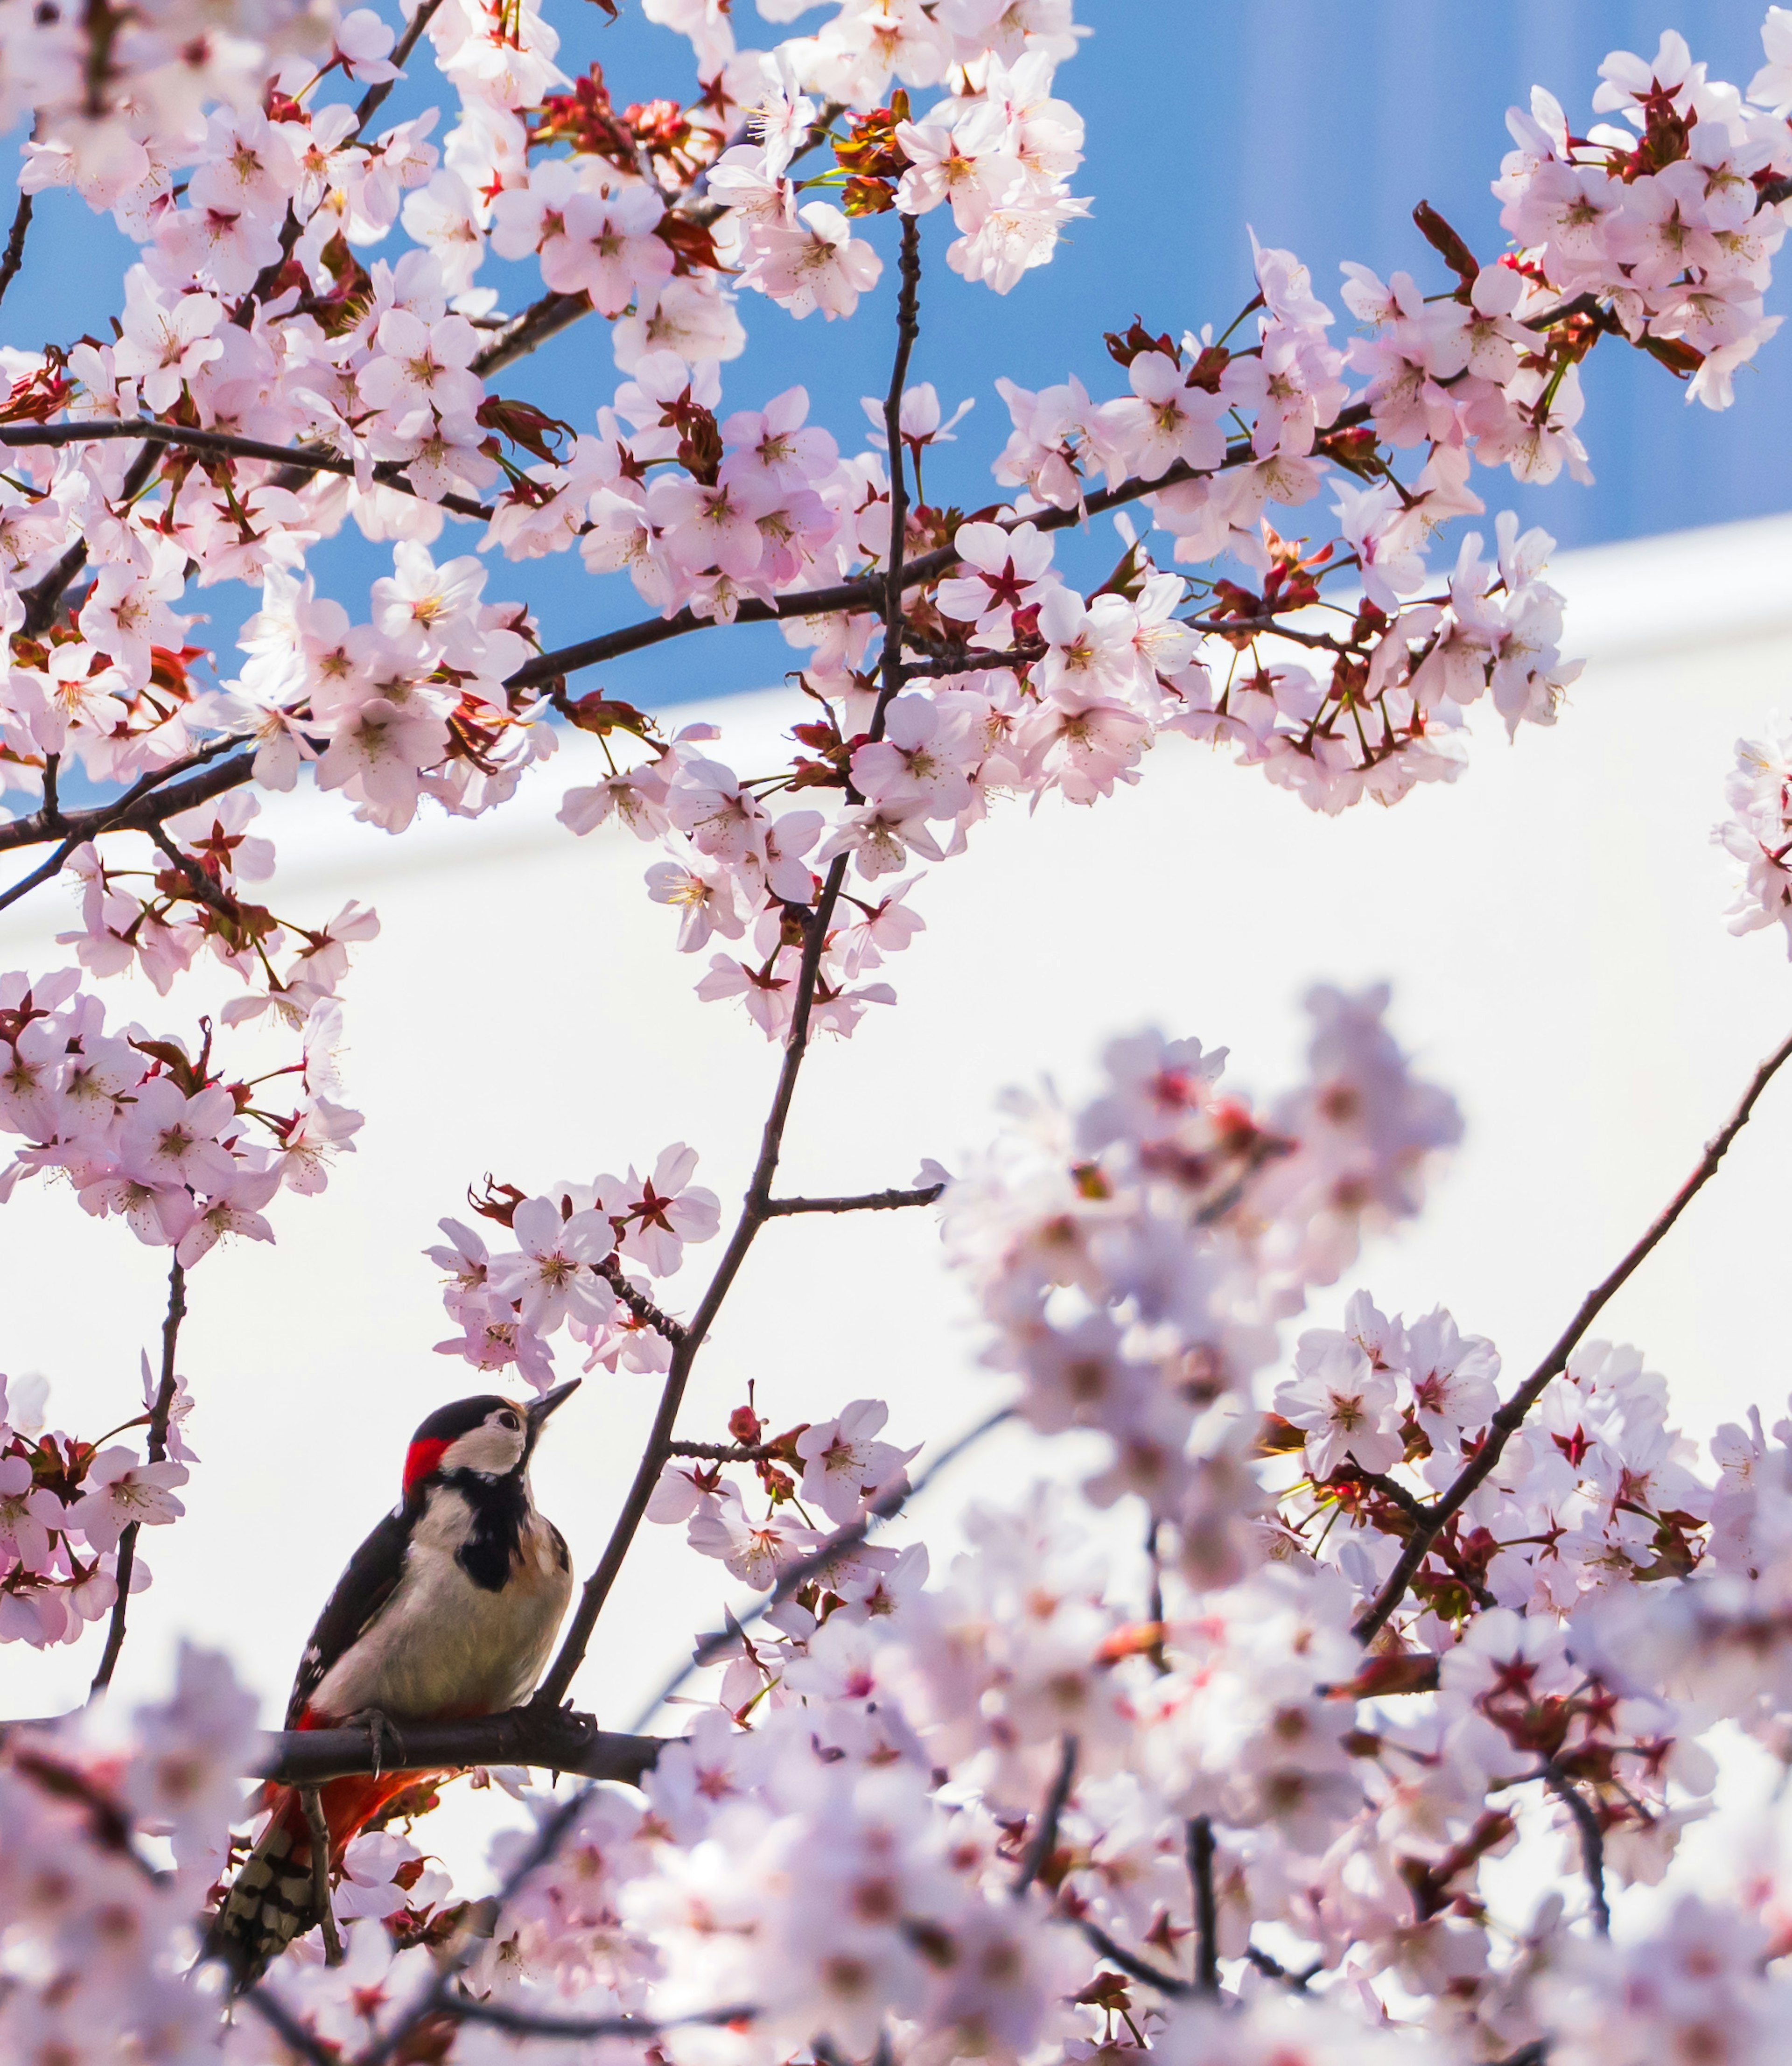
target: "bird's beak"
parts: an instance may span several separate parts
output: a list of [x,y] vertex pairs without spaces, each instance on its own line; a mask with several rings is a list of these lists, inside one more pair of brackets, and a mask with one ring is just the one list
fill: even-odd
[[578,1389],[582,1381],[578,1377],[549,1392],[525,1409],[532,1443],[551,1414]]

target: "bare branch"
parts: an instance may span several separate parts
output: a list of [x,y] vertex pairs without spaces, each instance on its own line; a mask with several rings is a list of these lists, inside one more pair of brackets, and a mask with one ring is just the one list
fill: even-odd
[[1186,1852],[1190,1878],[1195,1928],[1194,1979],[1201,1991],[1210,1995],[1218,1993],[1218,1924],[1214,1872],[1214,1843],[1210,1818],[1203,1813],[1190,1820],[1186,1825]]
[[726,1444],[682,1440],[675,1440],[668,1444],[671,1453],[675,1456],[720,1462],[756,1462],[779,1456],[781,1451],[776,1444]]
[[633,2038],[650,2039],[675,2028],[697,2026],[724,2026],[754,2020],[760,2012],[756,2005],[736,2005],[663,2019],[627,2015],[595,2019],[549,2016],[516,2009],[503,2003],[455,1996],[443,2004],[444,2011],[460,2019],[482,2023],[518,2034],[573,2039]]
[[[162,1353],[160,1384],[150,1416],[146,1445],[148,1461],[154,1464],[166,1460],[168,1423],[178,1385],[175,1366],[180,1327],[186,1312],[184,1268],[176,1258],[170,1266],[168,1306],[162,1328]],[[124,1643],[136,1542],[141,1524],[133,1520],[122,1530],[117,1549],[116,1570],[116,1591],[103,1656],[90,1688],[89,1700],[103,1694],[109,1686]]]
[[675,1346],[685,1339],[687,1331],[683,1325],[663,1313],[651,1299],[628,1279],[614,1254],[596,1266],[597,1273],[604,1278],[638,1321],[651,1327]]
[[[144,419],[83,419],[56,423],[0,426],[0,444],[15,448],[53,447],[127,439],[268,463],[300,474],[323,472],[353,478],[356,469],[351,460],[318,447],[279,446],[227,433]],[[467,517],[489,521],[495,512],[491,508],[457,494],[424,498],[403,475],[404,460],[385,460],[374,465],[373,479],[406,495],[427,499]]]
[[1067,1733],[1063,1738],[1058,1768],[1039,1817],[1037,1827],[1027,1846],[1009,1892],[1016,1900],[1024,1897],[1056,1849],[1060,1820],[1073,1784],[1079,1748],[1077,1737]]
[[1133,1978],[1171,1998],[1185,1998],[1195,1991],[1190,1983],[1161,1971],[1125,1948],[1099,1926],[1085,1918],[1076,1918],[1075,1926],[1095,1950]]
[[1569,1810],[1577,1826],[1583,1863],[1595,1924],[1600,1935],[1610,1935],[1611,1917],[1604,1886],[1603,1838],[1597,1812],[1555,1762],[1546,1760],[1540,1775],[1548,1787]]
[[3,256],[0,257],[0,300],[3,298],[22,267],[26,238],[32,217],[34,198],[29,193],[21,193]]
[[941,1197],[947,1186],[943,1182],[914,1189],[888,1189],[877,1193],[829,1197],[795,1197],[769,1201],[766,1210],[768,1217],[818,1213],[843,1213],[860,1211],[882,1211],[931,1205]]
[[553,337],[593,311],[589,295],[582,290],[575,294],[548,293],[513,318],[471,362],[471,370],[483,379],[529,354]]
[[1376,1597],[1354,1625],[1354,1634],[1365,1644],[1372,1640],[1403,1599],[1408,1587],[1439,1534],[1496,1466],[1507,1442],[1567,1362],[1599,1313],[1669,1232],[1694,1197],[1713,1176],[1768,1084],[1792,1055],[1791,1035],[1758,1067],[1731,1117],[1708,1144],[1698,1164],[1666,1206],[1609,1274],[1589,1292],[1569,1326],[1515,1395],[1494,1414],[1482,1446],[1444,1493],[1425,1505],[1399,1559]]
[[329,1828],[318,1789],[314,1785],[301,1789],[300,1797],[310,1843],[313,1902],[318,1914],[326,1948],[326,1964],[332,1967],[342,1965],[346,1955],[334,1914],[330,1882],[330,1846]]
[[[407,1769],[452,1772],[477,1765],[519,1765],[632,1784],[655,1764],[668,1739],[600,1732],[591,1717],[566,1710],[525,1706],[491,1716],[441,1723],[406,1723],[403,1753]],[[368,1773],[377,1768],[377,1751],[368,1730],[356,1726],[266,1733],[261,1738],[255,1773],[281,1784],[308,1786],[344,1776]]]

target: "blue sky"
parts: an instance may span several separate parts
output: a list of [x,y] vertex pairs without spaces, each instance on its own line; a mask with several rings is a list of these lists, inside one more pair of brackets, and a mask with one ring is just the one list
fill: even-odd
[[[1263,241],[1295,248],[1335,307],[1340,260],[1435,271],[1409,218],[1421,197],[1439,207],[1484,257],[1502,242],[1488,184],[1506,146],[1504,110],[1541,81],[1584,124],[1599,58],[1614,46],[1652,52],[1663,26],[1681,26],[1716,75],[1745,84],[1760,61],[1760,0],[1709,0],[1678,14],[1612,0],[1510,0],[1480,9],[1426,0],[1082,0],[1078,14],[1093,31],[1059,81],[1089,123],[1088,160],[1076,184],[1095,211],[1052,264],[1002,299],[950,275],[941,257],[950,230],[943,216],[930,220],[917,378],[935,381],[948,407],[970,395],[978,405],[929,479],[930,495],[976,504],[995,493],[987,467],[1007,432],[995,375],[1036,387],[1076,372],[1100,394],[1119,385],[1100,336],[1141,312],[1153,330],[1228,323],[1250,292],[1248,223]],[[1792,343],[1783,335],[1766,346],[1726,416],[1687,407],[1677,384],[1642,356],[1608,343],[1587,368],[1586,437],[1598,483],[1518,492],[1501,476],[1477,475],[1490,508],[1512,505],[1570,546],[1779,510],[1792,504]],[[797,322],[756,296],[744,298],[748,353],[724,371],[724,401],[744,407],[798,382],[810,391],[813,415],[846,441],[867,432],[857,398],[882,390],[887,376],[894,267],[851,323]],[[105,330],[131,247],[70,195],[43,202],[23,270],[3,310],[5,339],[22,347]],[[617,663],[602,679],[612,693],[651,703],[776,681],[799,657],[772,629],[748,627],[686,639]],[[687,95],[692,75],[685,43],[643,20],[633,0],[613,26],[589,0],[549,0],[569,72],[600,58],[618,100]],[[625,582],[591,581],[571,554],[513,569],[495,557],[488,594],[527,598],[549,644],[563,644],[644,614]],[[497,383],[585,427],[616,381],[604,326],[594,321],[573,329]],[[318,580],[359,613],[386,554],[350,535],[314,553]],[[197,597],[213,622],[196,635],[223,645],[253,598],[229,588]],[[485,276],[516,306],[537,290],[529,267],[491,265]],[[425,67],[389,105],[398,114],[426,105],[434,75]],[[1072,561],[1109,562],[1114,541],[1105,523]],[[752,0],[736,0],[743,42],[759,33]],[[888,257],[895,233],[887,217],[867,229]],[[439,552],[472,534],[451,525]]]

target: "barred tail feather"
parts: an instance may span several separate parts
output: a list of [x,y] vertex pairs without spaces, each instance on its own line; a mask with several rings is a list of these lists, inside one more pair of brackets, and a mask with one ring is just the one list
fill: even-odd
[[240,1991],[253,1984],[290,1942],[322,1920],[316,1903],[310,1837],[299,1798],[290,1789],[282,1789],[266,1829],[229,1888],[208,1933],[207,1955],[223,1960],[231,1971],[235,1989]]
[[[321,1922],[323,1916],[315,1898],[310,1837],[302,1800],[295,1789],[270,1786],[267,1799],[272,1811],[266,1828],[229,1888],[208,1933],[206,1954],[229,1966],[238,1992],[253,1984],[290,1942]],[[338,1778],[319,1787],[320,1802],[330,1837],[330,1866],[337,1872],[347,1844],[387,1804],[428,1773],[412,1770]]]

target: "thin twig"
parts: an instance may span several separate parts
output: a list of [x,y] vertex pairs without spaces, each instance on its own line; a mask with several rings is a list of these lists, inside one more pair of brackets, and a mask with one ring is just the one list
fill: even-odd
[[3,297],[22,267],[26,239],[33,215],[34,197],[28,192],[20,196],[3,256],[0,257],[0,299]]
[[334,1911],[330,1886],[330,1841],[329,1829],[318,1788],[314,1785],[301,1789],[300,1797],[310,1838],[313,1898],[318,1912],[326,1948],[326,1965],[333,1967],[341,1966],[346,1955]]
[[687,1331],[683,1325],[663,1313],[651,1299],[628,1279],[614,1254],[596,1266],[597,1273],[606,1281],[638,1321],[654,1330],[675,1346],[686,1339]]
[[1214,1842],[1210,1818],[1203,1813],[1190,1819],[1186,1825],[1186,1853],[1191,1885],[1195,1929],[1194,1978],[1200,1991],[1211,1995],[1219,1991],[1218,1924],[1214,1871]]
[[232,918],[238,915],[236,903],[208,874],[193,857],[184,853],[168,836],[162,824],[157,823],[148,827],[148,836],[190,886],[196,897],[209,907]]
[[1546,1760],[1539,1776],[1568,1809],[1577,1826],[1583,1874],[1587,1882],[1595,1926],[1601,1935],[1610,1935],[1611,1919],[1604,1883],[1603,1839],[1597,1812],[1554,1760]]
[[757,1462],[777,1456],[783,1453],[776,1443],[727,1444],[675,1440],[668,1445],[672,1456],[694,1460],[732,1463]]
[[1389,1577],[1354,1626],[1354,1633],[1364,1644],[1372,1641],[1400,1604],[1411,1581],[1439,1534],[1496,1466],[1507,1442],[1553,1379],[1562,1372],[1572,1353],[1599,1313],[1671,1229],[1695,1196],[1712,1177],[1773,1076],[1792,1055],[1791,1035],[1757,1067],[1742,1097],[1725,1125],[1709,1142],[1698,1164],[1666,1206],[1609,1274],[1587,1294],[1571,1323],[1518,1392],[1494,1414],[1482,1445],[1445,1491],[1425,1506]]
[[918,294],[921,271],[918,217],[905,216],[902,220],[898,313],[898,343],[883,410],[890,477],[890,527],[888,565],[882,606],[884,634],[879,695],[868,734],[873,743],[882,739],[889,704],[900,691],[903,677],[902,650],[904,622],[904,569],[909,504],[901,415],[909,363],[918,333]]
[[642,1521],[670,1451],[677,1416],[695,1357],[766,1216],[770,1185],[776,1170],[796,1084],[806,1048],[821,954],[849,858],[841,853],[831,865],[817,909],[809,921],[795,994],[793,1015],[772,1104],[764,1127],[758,1157],[734,1234],[682,1338],[675,1343],[653,1425],[636,1473],[599,1562],[586,1583],[562,1647],[535,1697],[543,1705],[557,1706],[564,1698]]
[[1063,1737],[1058,1766],[1041,1811],[1037,1826],[1024,1853],[1018,1871],[1010,1889],[1011,1897],[1017,1900],[1024,1897],[1050,1860],[1056,1848],[1060,1821],[1072,1787],[1079,1748],[1078,1738],[1068,1733]]
[[881,1211],[931,1205],[941,1197],[947,1186],[943,1182],[914,1189],[890,1189],[872,1193],[827,1197],[795,1197],[769,1201],[766,1216],[772,1217],[809,1213],[842,1213],[862,1211]]
[[1243,1955],[1249,1963],[1266,1976],[1279,1981],[1297,1992],[1306,1993],[1312,1980],[1324,1970],[1324,1960],[1317,1961],[1303,1972],[1296,1973],[1284,1967],[1270,1954],[1248,1942]]
[[1125,1948],[1099,1926],[1086,1918],[1075,1918],[1075,1926],[1094,1949],[1133,1977],[1171,1998],[1186,1998],[1195,1991],[1190,1983],[1158,1969]]
[[[128,439],[266,463],[301,474],[325,472],[344,477],[355,476],[355,461],[317,446],[285,447],[205,428],[164,423],[153,419],[83,419],[53,424],[0,426],[0,445],[18,448],[54,447]],[[493,508],[456,493],[424,498],[404,475],[405,460],[379,461],[372,469],[372,478],[379,484],[471,518],[489,521],[495,513]]]
[[[160,1385],[152,1408],[146,1444],[148,1460],[152,1464],[166,1460],[168,1423],[178,1385],[175,1367],[179,1330],[186,1312],[184,1270],[177,1258],[171,1265],[168,1306],[162,1330],[162,1354]],[[136,1544],[141,1523],[133,1520],[121,1531],[116,1554],[116,1591],[103,1656],[90,1689],[90,1701],[108,1688],[124,1643]]]
[[453,1996],[443,2004],[444,2011],[460,2019],[521,2034],[571,2039],[652,2038],[671,2029],[695,2026],[724,2026],[752,2021],[760,2012],[756,2005],[736,2005],[663,2019],[626,2015],[594,2019],[546,2015],[514,2008],[501,2003]]

